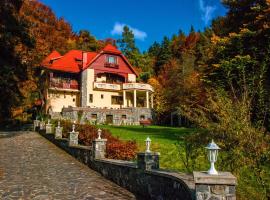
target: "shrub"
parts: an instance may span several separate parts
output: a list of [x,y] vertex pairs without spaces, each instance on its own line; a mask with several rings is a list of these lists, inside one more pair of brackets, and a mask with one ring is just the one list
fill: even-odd
[[[102,138],[106,138],[107,139],[106,152],[106,157],[112,159],[128,160],[132,160],[136,158],[137,145],[135,141],[123,141],[118,138],[113,136],[110,131],[106,129],[102,129]],[[92,125],[84,124],[76,124],[75,130],[79,132],[79,144],[89,146],[93,143],[91,142],[98,137],[98,128]],[[67,139],[69,132],[73,131],[72,130],[72,125],[73,123],[69,121],[61,121],[61,125],[63,128],[63,137]]]

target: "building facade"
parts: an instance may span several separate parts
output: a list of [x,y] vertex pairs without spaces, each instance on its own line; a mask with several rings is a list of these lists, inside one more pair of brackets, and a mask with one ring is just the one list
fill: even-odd
[[126,58],[115,46],[108,44],[104,49],[99,52],[85,52],[77,50],[72,50],[62,56],[56,51],[54,51],[44,59],[41,65],[47,72],[45,97],[46,101],[46,109],[53,117],[62,117],[74,120],[89,121],[97,123],[128,124],[137,124],[140,120],[147,119],[152,119],[151,109],[153,108],[153,88],[148,84],[136,82],[137,74]]

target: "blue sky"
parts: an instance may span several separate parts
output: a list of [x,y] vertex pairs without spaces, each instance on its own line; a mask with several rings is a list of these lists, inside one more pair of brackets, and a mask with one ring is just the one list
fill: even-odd
[[211,24],[211,20],[215,17],[225,15],[226,10],[222,5],[219,0],[101,0],[42,0],[40,1],[51,7],[58,17],[63,17],[72,25],[74,32],[83,29],[89,30],[98,39],[103,39],[111,37],[116,39],[120,37],[121,32],[124,25],[128,25],[133,30],[136,40],[137,46],[143,51],[147,49],[155,41],[160,42],[164,36],[170,36],[175,33],[177,33],[180,29],[187,33],[188,33],[192,24],[196,30],[202,30]]

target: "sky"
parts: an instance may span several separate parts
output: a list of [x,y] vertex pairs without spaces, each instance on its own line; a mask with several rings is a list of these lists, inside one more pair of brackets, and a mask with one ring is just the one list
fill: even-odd
[[129,26],[133,32],[136,40],[136,45],[143,51],[147,50],[155,41],[160,42],[164,36],[170,37],[174,34],[177,34],[181,30],[188,33],[192,25],[197,30],[203,30],[212,23],[210,21],[218,16],[222,16],[226,14],[226,10],[219,0],[39,0],[51,8],[58,17],[62,17],[71,24],[74,31],[77,32],[83,29],[88,30],[98,39],[112,38],[117,39],[121,36],[122,30],[125,25]]

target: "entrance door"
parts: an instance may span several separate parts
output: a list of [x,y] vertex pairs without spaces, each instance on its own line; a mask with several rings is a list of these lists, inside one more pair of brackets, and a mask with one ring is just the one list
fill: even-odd
[[106,124],[113,124],[113,115],[106,115]]

